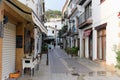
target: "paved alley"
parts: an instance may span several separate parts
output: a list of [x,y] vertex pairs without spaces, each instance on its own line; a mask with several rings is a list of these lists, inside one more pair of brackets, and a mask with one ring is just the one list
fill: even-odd
[[56,48],[52,51],[51,51],[47,54],[49,54],[49,65],[46,65],[47,55],[45,54],[42,55],[41,63],[39,65],[39,70],[37,71],[36,69],[35,73],[36,74],[32,77],[31,78],[29,74],[25,74],[25,75],[19,78],[19,80],[109,80],[107,79],[112,80],[120,80],[120,79],[117,75],[113,74],[109,73],[111,72],[106,72],[105,74],[105,68],[100,66],[100,65],[94,62],[90,61],[86,59],[73,58],[67,55],[64,50],[63,50],[58,47]]

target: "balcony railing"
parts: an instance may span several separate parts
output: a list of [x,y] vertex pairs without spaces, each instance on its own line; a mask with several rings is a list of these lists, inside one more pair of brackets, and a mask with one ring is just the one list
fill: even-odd
[[92,16],[92,13],[90,8],[89,10],[87,10],[81,14],[78,20],[79,24],[83,23],[84,22]]
[[86,0],[79,0],[79,5],[83,5],[84,4]]

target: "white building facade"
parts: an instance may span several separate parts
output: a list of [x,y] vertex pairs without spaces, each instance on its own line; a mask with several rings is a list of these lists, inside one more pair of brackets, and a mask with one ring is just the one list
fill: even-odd
[[[78,14],[72,14],[77,17],[78,17],[78,23],[73,16],[72,16],[69,18],[69,16],[65,19],[70,19],[68,20],[74,19],[76,24],[77,22],[78,24],[77,27],[79,28],[79,32],[78,39],[79,37],[79,42],[75,44],[78,44],[80,53],[79,52],[81,58],[83,57],[87,58],[91,60],[101,60],[106,62],[106,64],[116,64],[116,54],[114,50],[114,48],[115,46],[117,50],[118,49],[120,48],[120,38],[119,34],[120,30],[120,4],[119,6],[120,1],[118,0],[115,1],[111,0],[77,0],[76,1],[76,3],[74,3],[75,1],[72,0],[69,4],[71,4],[71,3],[77,5]],[[68,11],[69,14],[71,11],[69,11],[70,8],[73,9],[72,8],[67,6],[68,8],[66,8]],[[70,25],[67,26],[70,27]],[[73,42],[70,43],[73,44]],[[73,1],[73,3],[71,2]]]
[[26,0],[25,4],[32,9],[32,17],[35,24],[34,35],[36,36],[34,37],[35,41],[34,45],[35,45],[34,57],[36,57],[38,53],[41,53],[42,41],[42,33],[48,34],[47,33],[47,28],[45,28],[44,23],[44,16],[45,8],[44,10],[45,6],[44,0]]
[[115,1],[111,0],[103,0],[97,1],[93,0],[92,3],[92,10],[93,8],[92,12],[94,13],[92,13],[93,17],[92,15],[93,21],[93,35],[94,33],[93,38],[94,36],[93,45],[93,55],[94,53],[93,58],[93,60],[97,59],[101,59],[106,61],[107,64],[116,64],[116,54],[114,50],[114,47],[115,45],[118,50],[120,47],[119,48],[120,39],[119,35],[120,29],[120,23],[119,25],[120,20],[118,15],[120,11],[120,4],[119,6],[120,1],[118,0]]
[[62,27],[61,22],[61,18],[52,18],[47,22],[45,23],[45,27],[46,26],[48,31],[47,35],[49,38],[49,36],[54,38],[57,44],[60,42],[58,36],[58,32],[61,28]]

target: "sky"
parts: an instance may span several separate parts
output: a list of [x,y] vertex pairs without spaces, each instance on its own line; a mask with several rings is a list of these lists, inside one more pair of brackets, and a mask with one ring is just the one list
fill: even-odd
[[[45,10],[49,10],[47,9],[53,10],[57,10],[62,11],[62,8],[65,3],[66,0],[45,0]],[[25,3],[26,0],[18,0],[20,1],[24,3]]]
[[62,8],[66,0],[45,0],[45,9],[48,10],[48,9],[53,10],[57,10],[62,11]]

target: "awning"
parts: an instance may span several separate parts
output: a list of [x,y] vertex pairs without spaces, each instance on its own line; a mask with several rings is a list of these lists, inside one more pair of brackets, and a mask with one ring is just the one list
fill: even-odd
[[86,37],[90,36],[92,30],[90,29],[86,30],[85,29],[83,36]]
[[32,17],[33,21],[41,30],[43,32],[46,34],[47,34],[47,28],[45,28],[45,26],[41,23],[40,19],[39,19],[34,11],[32,11]]
[[5,0],[4,2],[12,9],[16,12],[26,20],[30,22],[34,22],[32,20],[31,13],[31,9],[17,0]]
[[[20,2],[16,0],[8,0],[4,1],[7,5],[15,11],[20,15],[26,20],[33,23],[34,22],[40,29],[40,30],[46,34],[47,34],[47,30],[41,22],[40,20],[33,10],[31,10],[31,9]],[[31,15],[32,13],[32,17]]]

